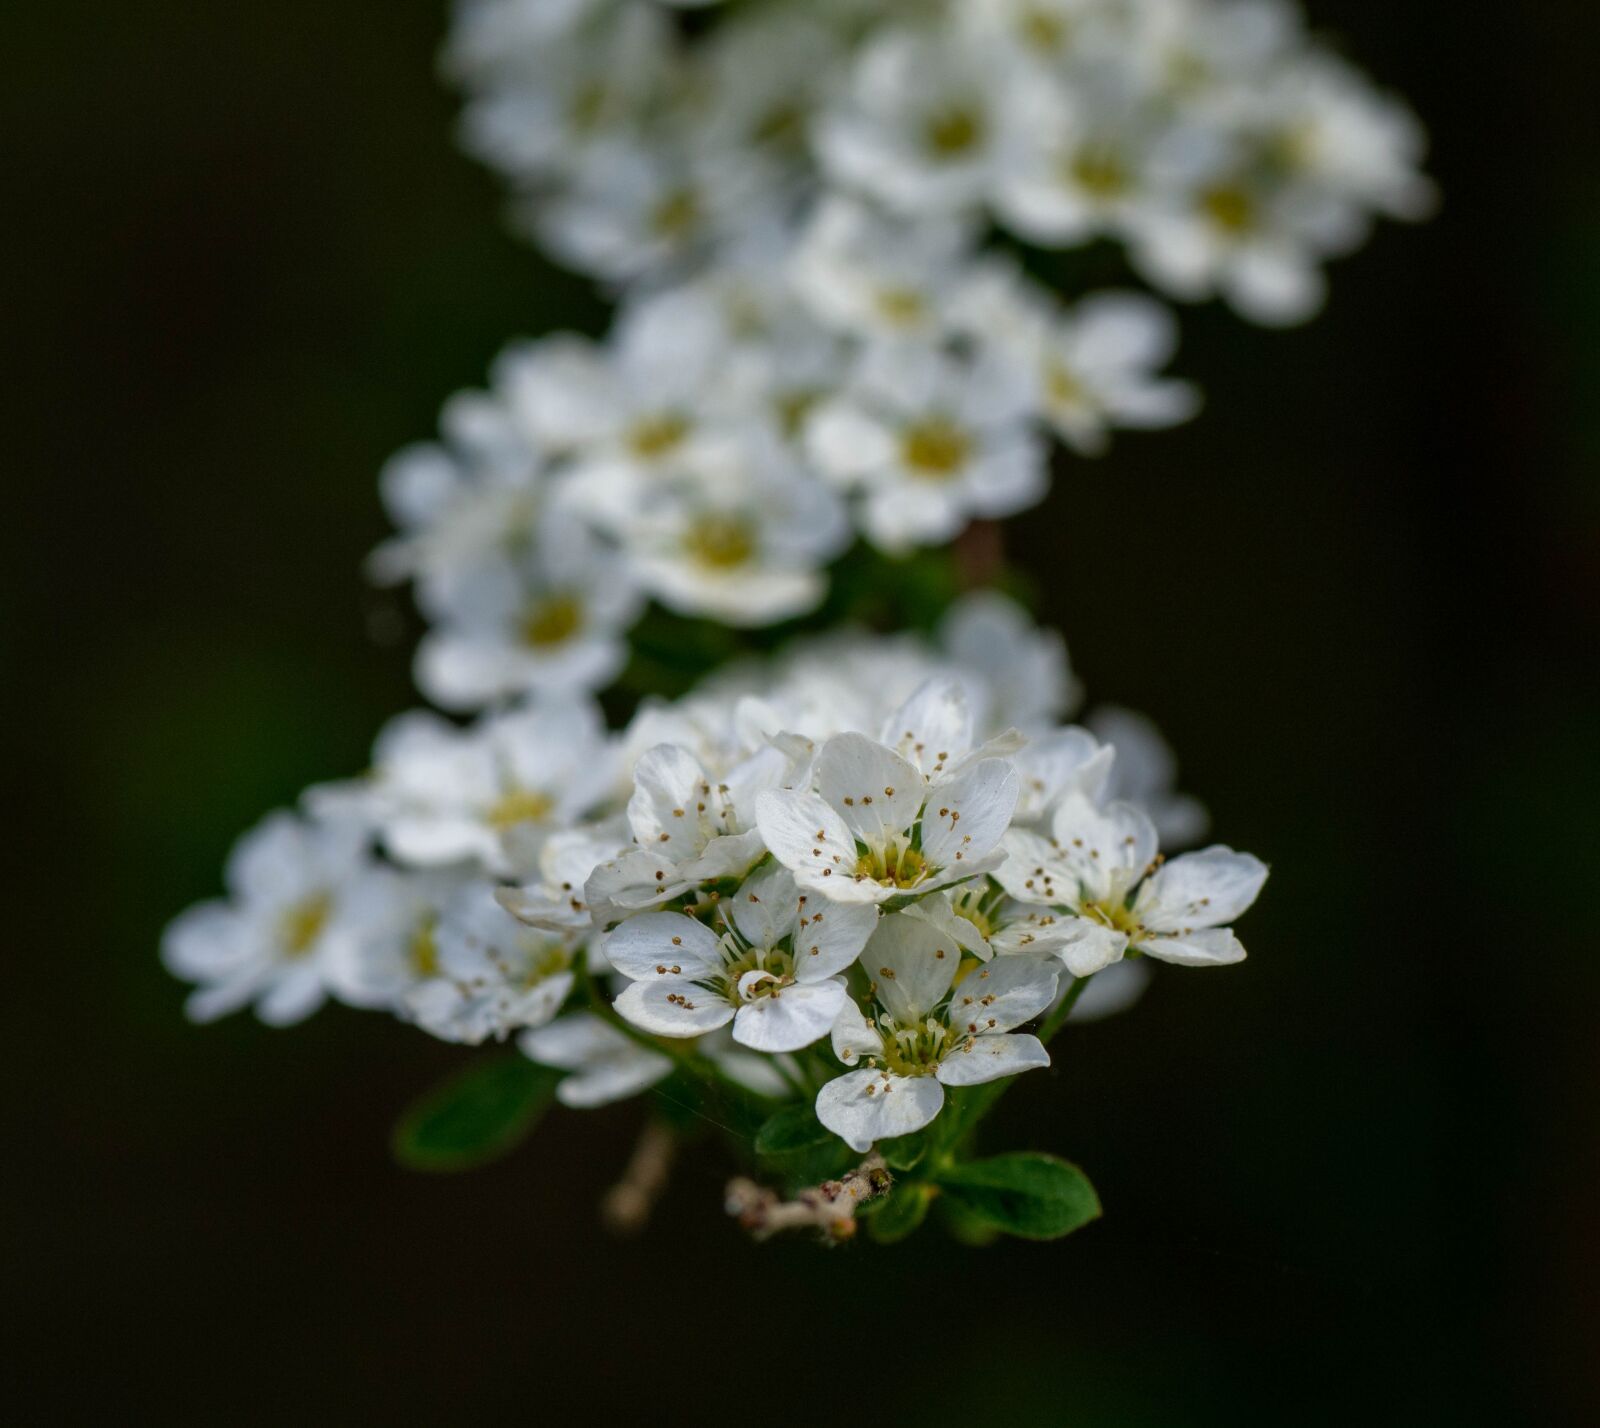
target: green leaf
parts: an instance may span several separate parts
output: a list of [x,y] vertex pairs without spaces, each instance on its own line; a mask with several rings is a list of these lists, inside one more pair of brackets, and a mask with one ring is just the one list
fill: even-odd
[[935,1140],[935,1133],[931,1127],[905,1135],[878,1141],[876,1148],[891,1169],[902,1172],[913,1170],[925,1159]]
[[923,1182],[905,1182],[895,1186],[886,1199],[866,1202],[858,1214],[865,1217],[869,1234],[875,1242],[887,1244],[899,1242],[914,1232],[923,1223],[935,1192],[933,1187]]
[[536,1065],[520,1055],[512,1054],[478,1062],[429,1091],[406,1111],[393,1132],[392,1145],[396,1159],[410,1168],[427,1171],[457,1171],[485,1164],[511,1151],[526,1135],[549,1104],[561,1073]]
[[770,1171],[790,1185],[803,1185],[834,1178],[848,1170],[856,1158],[845,1143],[820,1124],[809,1101],[785,1106],[767,1119],[756,1133],[754,1144],[755,1151]]
[[1059,1158],[1041,1153],[1014,1153],[963,1163],[938,1171],[937,1183],[973,1219],[1023,1239],[1055,1239],[1076,1230],[1099,1216],[1100,1204],[1092,1185],[1078,1168]]
[[953,1239],[962,1244],[974,1247],[986,1247],[1002,1236],[1002,1231],[969,1210],[958,1200],[950,1195],[941,1195],[938,1200],[938,1218]]

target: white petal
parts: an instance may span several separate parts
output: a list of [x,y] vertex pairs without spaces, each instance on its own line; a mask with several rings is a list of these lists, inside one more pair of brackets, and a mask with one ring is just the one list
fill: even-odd
[[693,984],[674,979],[630,983],[614,1002],[615,1009],[631,1023],[652,1034],[679,1038],[696,1036],[726,1024],[735,1017],[735,1009],[726,999]]
[[877,998],[901,1026],[921,1021],[943,999],[952,982],[961,958],[957,944],[925,920],[893,913],[881,921],[860,957],[875,986]]
[[795,976],[802,983],[820,981],[843,971],[856,961],[876,927],[881,909],[874,903],[837,903],[800,893],[793,945]]
[[969,972],[952,993],[947,1020],[956,1031],[979,1035],[1005,1032],[1041,1014],[1055,998],[1060,968],[1054,961],[1030,956],[1010,956],[993,959],[989,964]]
[[1067,862],[1058,848],[1043,836],[1027,830],[1012,828],[1004,837],[1002,845],[1007,855],[1005,861],[995,870],[994,877],[1012,898],[1032,905],[1077,907],[1079,900],[1078,873]]
[[979,1084],[1051,1064],[1048,1052],[1035,1035],[1013,1034],[977,1036],[944,1058],[936,1073],[939,1081],[952,1086]]
[[891,891],[869,881],[855,880],[855,838],[833,807],[814,793],[797,790],[777,790],[761,793],[756,800],[757,827],[762,838],[777,860],[792,871],[801,887],[818,891],[831,900],[857,902],[885,900]]
[[774,1053],[798,1051],[828,1034],[846,1000],[846,989],[842,979],[835,978],[816,984],[796,984],[755,1000],[740,1009],[734,1018],[733,1037],[740,1044],[759,1051]]
[[959,758],[970,749],[972,741],[972,720],[964,688],[959,681],[948,676],[936,676],[924,682],[883,724],[881,739],[931,779],[944,772],[951,761]]
[[894,459],[895,443],[892,434],[883,424],[846,401],[832,401],[823,404],[812,412],[806,424],[804,438],[807,455],[823,474],[842,484],[853,483],[888,465]]
[[819,793],[857,836],[876,849],[915,823],[925,784],[917,770],[885,746],[858,733],[844,733],[828,740],[819,754],[816,767]]
[[1168,932],[1228,925],[1249,908],[1259,894],[1267,876],[1267,867],[1252,855],[1217,846],[1171,859],[1141,886],[1135,909],[1140,921],[1148,928]]
[[1145,935],[1137,944],[1139,950],[1158,960],[1185,966],[1209,966],[1234,964],[1245,959],[1245,949],[1230,929],[1225,928],[1197,929],[1193,933],[1167,936]]
[[959,867],[983,858],[997,848],[1011,821],[1019,796],[1019,780],[1008,760],[984,759],[935,787],[929,795],[922,822],[922,850],[932,864],[942,868]]
[[1102,810],[1081,794],[1069,794],[1058,806],[1051,826],[1061,860],[1095,901],[1109,895],[1120,873],[1120,890],[1126,890],[1152,862],[1158,850],[1158,838],[1149,817],[1136,805],[1115,801]]
[[686,982],[721,970],[723,963],[718,936],[692,917],[676,912],[644,912],[622,921],[606,939],[606,956],[615,968],[635,981]]
[[693,755],[678,745],[664,744],[648,750],[635,764],[635,790],[628,804],[628,820],[639,846],[679,863],[700,853],[705,841],[698,806],[704,803],[705,772]]
[[883,1040],[877,1028],[866,1019],[858,1005],[848,997],[841,1005],[831,1031],[831,1044],[835,1055],[847,1065],[852,1065],[863,1056],[877,1057],[883,1054]]
[[941,1110],[945,1095],[939,1081],[932,1077],[905,1078],[876,1070],[860,1070],[831,1080],[819,1092],[814,1106],[819,1122],[839,1136],[857,1153],[866,1153],[877,1140],[909,1134],[929,1124]]
[[754,947],[773,948],[793,931],[797,920],[798,890],[792,875],[778,863],[760,869],[741,886],[731,903],[731,918],[740,935]]
[[1067,931],[1054,950],[1073,977],[1090,976],[1123,959],[1129,941],[1125,934],[1085,918],[1063,918]]

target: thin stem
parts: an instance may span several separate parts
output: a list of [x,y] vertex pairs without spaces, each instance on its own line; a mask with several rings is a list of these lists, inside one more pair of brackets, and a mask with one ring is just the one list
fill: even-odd
[[1086,977],[1075,978],[1062,1000],[1041,1025],[1038,1034],[1040,1040],[1047,1044],[1066,1021],[1090,979]]

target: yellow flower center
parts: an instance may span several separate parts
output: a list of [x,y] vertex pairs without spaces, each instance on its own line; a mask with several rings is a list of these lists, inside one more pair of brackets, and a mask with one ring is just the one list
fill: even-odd
[[525,822],[543,822],[554,809],[554,802],[548,794],[534,789],[514,789],[503,796],[487,811],[486,820],[491,826],[501,831]]
[[885,848],[870,850],[859,856],[856,871],[857,878],[872,880],[884,886],[903,888],[913,887],[925,877],[928,871],[927,861],[919,851],[908,847],[904,849],[892,844]]
[[291,959],[299,959],[310,953],[328,923],[332,910],[332,896],[325,891],[310,896],[288,909],[281,918],[280,935],[284,955]]
[[1046,398],[1050,405],[1055,407],[1070,408],[1083,405],[1087,395],[1085,389],[1072,372],[1061,362],[1053,360],[1046,364],[1045,375]]
[[682,238],[699,225],[701,215],[700,204],[694,192],[686,187],[668,193],[656,205],[650,214],[649,226],[657,236],[671,240]]
[[1123,901],[1117,901],[1110,904],[1085,902],[1081,908],[1081,915],[1113,930],[1123,933],[1131,940],[1137,940],[1144,932],[1143,926]]
[[691,559],[701,566],[716,570],[732,570],[749,563],[755,554],[757,545],[755,531],[747,520],[734,516],[719,515],[705,517],[695,522],[685,535],[684,546]]
[[538,601],[528,609],[521,622],[520,632],[524,644],[535,649],[544,649],[560,645],[576,634],[582,624],[583,608],[579,599],[567,594],[555,594]]
[[432,978],[439,973],[439,951],[436,937],[437,919],[428,915],[418,923],[407,949],[407,957],[413,971],[420,978]]
[[1064,177],[1069,186],[1075,187],[1102,201],[1114,199],[1126,193],[1130,185],[1130,177],[1125,165],[1116,154],[1109,150],[1089,148],[1078,151],[1064,164]]
[[943,417],[933,417],[905,429],[902,440],[902,455],[905,463],[915,474],[931,479],[942,480],[951,478],[967,460],[971,449],[970,439],[958,426]]
[[914,290],[905,288],[886,287],[878,289],[874,296],[874,305],[882,318],[893,326],[908,327],[922,320],[926,313],[926,305],[921,295]]
[[892,1074],[912,1077],[932,1074],[957,1037],[948,1026],[931,1017],[920,1024],[901,1028],[886,1012],[878,1016],[878,1026],[884,1046],[883,1063]]
[[975,148],[983,138],[984,128],[981,115],[968,106],[952,106],[930,117],[925,127],[925,138],[928,148],[939,157],[949,159],[960,157]]
[[820,398],[821,393],[813,389],[797,389],[779,394],[776,400],[777,416],[780,428],[785,437],[793,438],[798,435],[807,417]]
[[680,445],[689,432],[689,421],[679,413],[665,412],[643,417],[633,424],[626,436],[627,445],[634,455],[644,460],[654,460],[668,454]]
[[1200,209],[1214,225],[1229,235],[1241,235],[1252,228],[1256,221],[1256,206],[1250,194],[1237,186],[1216,186],[1205,191],[1200,198]]
[[1058,50],[1065,38],[1067,27],[1062,17],[1040,8],[1030,8],[1021,17],[1021,32],[1026,43],[1037,49],[1048,52]]

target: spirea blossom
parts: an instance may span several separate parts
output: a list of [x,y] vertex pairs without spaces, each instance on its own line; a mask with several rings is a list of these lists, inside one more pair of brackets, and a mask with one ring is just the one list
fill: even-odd
[[[955,606],[936,641],[843,634],[799,643],[763,666],[733,667],[675,706],[649,705],[613,736],[591,706],[544,694],[461,727],[424,712],[402,717],[381,734],[370,774],[311,792],[306,819],[279,815],[244,845],[230,878],[234,903],[201,907],[173,926],[168,963],[205,985],[193,1006],[204,1017],[255,999],[270,1020],[302,1015],[327,993],[358,1007],[382,1006],[444,1040],[475,1042],[521,1033],[524,1052],[570,1074],[564,1100],[588,1105],[653,1084],[672,1064],[650,1045],[727,1036],[744,1052],[781,1058],[825,1046],[849,1069],[820,1088],[817,1114],[857,1149],[932,1120],[943,1090],[1048,1064],[1042,1044],[1018,1029],[1050,1006],[1060,976],[1088,977],[1129,956],[1200,966],[1243,957],[1229,924],[1256,896],[1266,869],[1249,857],[1216,848],[1161,863],[1153,822],[1135,803],[1106,801],[1117,748],[1059,720],[1077,696],[1062,647],[1001,596],[984,592]],[[713,1040],[706,1054],[728,1061],[732,1050]],[[1175,795],[1146,783],[1153,805]]]
[[[498,1080],[447,1128],[502,1114],[488,1141],[523,1130],[546,1096],[577,1110],[651,1092],[780,1168],[867,1157],[790,1201],[735,1181],[728,1204],[754,1234],[807,1223],[838,1239],[901,1172],[913,1181],[885,1239],[905,1232],[940,1194],[957,1203],[977,1121],[1008,1078],[1047,1065],[1060,1026],[1125,1010],[1162,967],[1226,967],[1246,956],[1236,928],[1268,876],[1255,856],[1202,842],[1207,810],[1176,784],[1176,759],[1149,719],[1111,705],[1087,712],[1063,642],[1008,596],[993,523],[1033,509],[1122,431],[1173,427],[1199,411],[1199,390],[1170,371],[1180,327],[1170,303],[1216,298],[1263,325],[1306,320],[1325,301],[1327,261],[1360,246],[1377,217],[1420,218],[1432,203],[1417,120],[1306,31],[1288,0],[785,0],[726,6],[687,0],[459,0],[443,67],[465,94],[463,144],[507,178],[514,227],[616,300],[607,331],[514,340],[491,364],[485,386],[446,401],[435,437],[393,455],[378,483],[395,530],[368,561],[375,582],[409,586],[424,624],[413,673],[432,709],[401,714],[380,732],[366,773],[317,788],[240,839],[219,897],[178,917],[162,946],[199,1022],[245,1007],[281,1026],[332,1000],[392,1015],[447,1043],[515,1045],[484,1064]],[[1043,1156],[1009,1167],[985,1170],[1007,1194],[1058,1197],[1015,1221],[1003,1195],[964,1205],[960,1228],[1062,1234],[1098,1212],[1081,1172]],[[1120,251],[1127,269],[1114,287],[1085,291],[1041,276],[1075,269],[1039,255],[1099,242]]]

